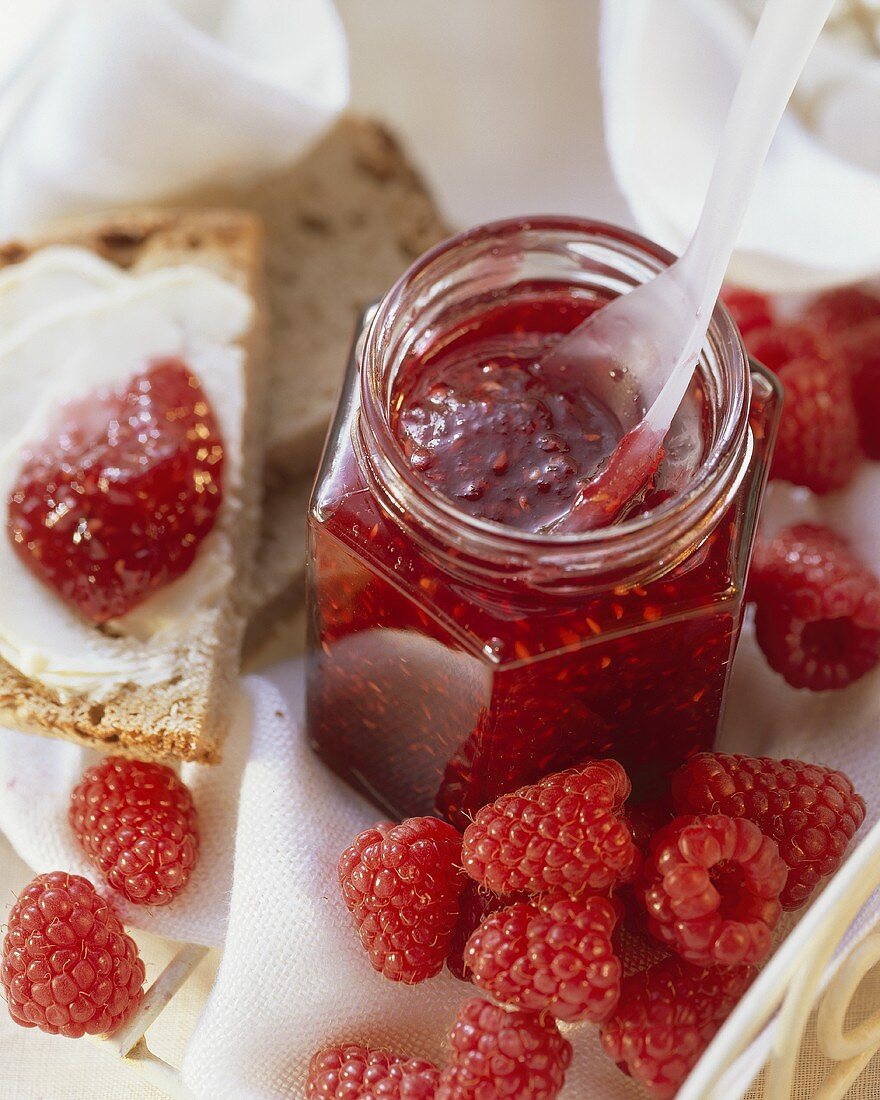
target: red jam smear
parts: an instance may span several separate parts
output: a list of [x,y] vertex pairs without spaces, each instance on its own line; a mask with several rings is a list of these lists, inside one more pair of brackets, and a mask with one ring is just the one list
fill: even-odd
[[200,383],[180,359],[158,359],[119,388],[101,390],[60,407],[47,437],[29,447],[19,476],[8,501],[7,532],[17,553],[34,575],[92,622],[102,623],[123,615],[188,570],[203,539],[214,525],[222,500],[223,446],[214,414]]
[[[439,812],[458,824],[497,795],[593,756],[614,756],[628,768],[643,795],[660,788],[675,766],[714,742],[742,611],[742,592],[758,501],[766,476],[766,443],[779,412],[771,391],[753,406],[756,448],[737,496],[708,536],[700,539],[679,565],[647,584],[633,584],[614,559],[589,591],[547,591],[514,574],[477,581],[457,568],[455,553],[442,554],[390,518],[381,508],[351,447],[357,403],[351,376],[310,515],[310,645],[308,719],[311,741],[331,767],[390,812],[401,816]],[[530,529],[570,500],[578,477],[600,448],[572,433],[575,424],[594,424],[595,404],[577,394],[564,395],[566,408],[551,430],[540,417],[511,411],[519,398],[547,405],[547,392],[530,384],[533,357],[595,307],[558,291],[486,309],[403,365],[392,405],[392,423],[404,449],[429,450],[429,461],[415,470],[463,510]],[[709,415],[697,390],[683,425],[674,430],[649,497],[632,503],[639,512],[661,502],[688,481],[705,450]],[[541,437],[562,423],[572,469],[544,490],[529,473],[540,465]],[[432,419],[432,389],[440,378],[453,386],[442,391],[434,441],[416,431]],[[470,477],[489,483],[480,496],[459,495]],[[504,415],[487,428],[498,392],[505,396]],[[494,469],[500,449],[510,451],[506,469]],[[485,377],[501,382],[501,389],[479,390]],[[500,360],[498,369],[482,373],[483,364]]]

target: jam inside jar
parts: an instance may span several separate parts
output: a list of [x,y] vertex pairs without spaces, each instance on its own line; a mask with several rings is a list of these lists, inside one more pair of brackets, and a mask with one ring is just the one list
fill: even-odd
[[541,372],[541,355],[596,308],[667,266],[672,256],[636,234],[603,224],[563,217],[497,222],[455,237],[418,261],[380,303],[354,348],[310,507],[308,582],[309,617],[308,728],[313,746],[336,772],[396,817],[438,813],[459,824],[499,794],[591,757],[614,756],[629,770],[638,792],[648,798],[686,757],[713,745],[742,616],[745,579],[780,410],[778,383],[748,359],[734,325],[721,306],[715,311],[695,379],[666,440],[664,457],[651,484],[625,506],[614,525],[584,534],[545,533],[622,434],[613,412],[592,397],[588,380],[560,381]]

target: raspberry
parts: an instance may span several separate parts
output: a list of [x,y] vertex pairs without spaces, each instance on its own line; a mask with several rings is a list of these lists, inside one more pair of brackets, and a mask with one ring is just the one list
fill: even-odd
[[487,917],[468,942],[465,955],[475,985],[506,1006],[548,1013],[562,1021],[599,1023],[612,1012],[618,1000],[622,967],[612,948],[611,938],[618,916],[610,900],[599,896],[577,898],[547,898],[537,903],[518,903]]
[[621,765],[611,759],[589,763],[548,777],[540,782],[504,796],[482,808],[464,832],[462,865],[471,877],[499,895],[522,891],[533,893],[559,889],[573,893],[585,888],[603,890],[633,877],[639,856],[629,827],[621,815],[621,806],[630,793],[630,782]]
[[749,595],[756,603],[756,637],[770,665],[794,687],[818,691],[842,688],[863,676],[880,662],[880,581],[853,555],[845,541],[827,528],[804,524],[785,529],[769,542],[758,546],[751,568]]
[[452,1054],[451,1065],[442,1073],[436,1100],[494,1100],[504,1098],[519,1098],[531,1100],[554,1100],[562,1088],[566,1071],[571,1062],[572,1050],[570,1043],[561,1036],[554,1021],[546,1021],[535,1013],[502,1009],[479,997],[462,1004],[450,1035]]
[[789,873],[774,840],[764,836],[754,822],[720,815],[678,817],[655,836],[643,869],[643,895],[651,934],[687,961],[700,966],[734,966],[758,963],[768,955],[771,945],[771,934],[781,914],[780,896]]
[[674,1095],[755,976],[754,968],[742,966],[725,969],[701,969],[673,956],[624,979],[617,1012],[601,1027],[602,1046],[620,1068],[660,1100]]
[[102,763],[86,771],[72,793],[68,819],[83,849],[111,887],[135,904],[158,906],[170,903],[186,885],[198,859],[199,841],[197,813],[189,790],[169,767],[108,756]]
[[773,460],[771,475],[822,493],[843,487],[849,482],[859,461],[858,425],[848,370],[833,342],[807,323],[784,323],[749,332],[746,343],[750,353],[779,376],[785,392],[785,403]]
[[32,445],[9,500],[8,531],[16,552],[37,577],[94,622],[103,622],[125,614],[190,567],[202,539],[213,527],[222,498],[223,448],[215,418],[200,384],[180,360],[155,360],[146,370],[115,390],[102,390],[61,408],[48,437]]
[[459,901],[465,880],[460,871],[461,836],[451,825],[436,818],[411,818],[401,824],[383,822],[361,833],[340,858],[338,872],[343,898],[353,916],[358,934],[374,968],[391,980],[415,984],[434,976],[441,970],[451,946],[459,911]]
[[804,323],[788,322],[769,325],[763,328],[752,329],[744,338],[748,350],[752,356],[768,368],[778,374],[784,367],[795,360],[817,356],[824,359],[832,354],[831,345],[811,326]]
[[822,293],[811,302],[805,311],[810,322],[823,332],[834,334],[842,332],[871,319],[880,318],[880,297],[858,287],[848,286]]
[[439,1079],[439,1070],[430,1062],[369,1049],[355,1043],[319,1050],[311,1059],[306,1086],[306,1100],[433,1100]]
[[466,880],[460,899],[459,914],[446,962],[447,967],[452,974],[464,981],[470,981],[471,977],[465,957],[465,948],[471,936],[487,917],[509,906],[514,901],[529,901],[528,895],[521,894],[514,897],[501,898],[470,880]]
[[843,361],[837,354],[826,357],[811,355],[794,360],[779,369],[778,375],[783,385],[785,401],[770,476],[804,486],[820,494],[843,488],[850,482],[861,459],[858,422],[849,374]]
[[860,442],[867,456],[875,460],[880,460],[880,318],[862,324],[841,334],[837,340],[838,351],[851,373],[854,402],[859,422]]
[[719,753],[702,753],[693,757],[671,778],[675,807],[679,814],[722,814],[755,822],[764,834],[776,841],[790,872],[780,900],[784,909],[797,909],[805,903],[821,880],[838,870],[850,841],[865,819],[865,802],[844,772],[795,760],[777,760]]
[[60,871],[37,876],[22,892],[10,911],[3,949],[0,976],[11,1019],[23,1026],[69,1037],[112,1034],[133,1014],[142,1001],[145,970],[134,941],[125,932],[121,923],[87,879]]
[[723,289],[721,296],[723,303],[733,318],[743,336],[752,331],[770,325],[773,319],[769,300],[762,294],[741,287],[729,286]]

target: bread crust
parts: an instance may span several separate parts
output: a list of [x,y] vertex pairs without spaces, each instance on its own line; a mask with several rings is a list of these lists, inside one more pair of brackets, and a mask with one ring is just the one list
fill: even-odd
[[42,236],[0,245],[0,268],[19,263],[43,247],[61,244],[87,248],[122,269],[139,272],[186,263],[206,268],[244,289],[256,303],[253,325],[240,343],[245,351],[245,407],[242,504],[231,533],[237,577],[220,606],[197,612],[182,628],[173,650],[175,673],[167,683],[145,687],[133,683],[122,685],[113,695],[98,702],[86,696],[63,699],[53,690],[23,675],[0,658],[0,725],[55,737],[144,759],[214,762],[218,760],[231,713],[247,607],[244,598],[257,540],[261,492],[267,377],[265,368],[266,318],[263,278],[265,232],[258,216],[236,208],[196,209],[144,209],[74,219],[57,225]]

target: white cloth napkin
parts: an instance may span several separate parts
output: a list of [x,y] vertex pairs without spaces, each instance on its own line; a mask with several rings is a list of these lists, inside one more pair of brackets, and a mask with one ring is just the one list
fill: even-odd
[[0,143],[0,237],[26,232],[52,218],[99,208],[152,201],[206,183],[232,181],[290,163],[324,128],[348,98],[347,52],[343,30],[331,0],[77,0],[77,4],[48,4],[40,34],[21,49],[19,64],[10,77],[14,114]]
[[[600,55],[607,149],[614,174],[643,232],[679,253],[695,228],[722,126],[753,27],[740,0],[603,0]],[[857,280],[880,272],[880,105],[880,61],[843,48],[839,40],[825,37],[819,42],[775,140],[747,216],[729,273],[732,281],[773,290],[796,290]]]

